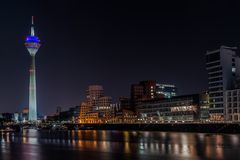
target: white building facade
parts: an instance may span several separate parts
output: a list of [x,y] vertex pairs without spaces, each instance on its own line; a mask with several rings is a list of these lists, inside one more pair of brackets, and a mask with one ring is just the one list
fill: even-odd
[[232,90],[227,90],[224,94],[225,108],[226,112],[225,113],[226,121],[239,122],[240,122],[240,89],[236,89]]
[[240,74],[240,59],[237,55],[236,52],[237,48],[235,47],[231,47],[221,46],[220,49],[212,51],[208,51],[206,54],[206,67],[208,74],[208,80],[209,98],[210,104],[209,108],[210,118],[211,121],[222,121],[226,120],[226,117],[224,116],[226,112],[225,107],[224,96],[224,92],[227,90],[233,89],[234,87],[234,83],[236,79]]

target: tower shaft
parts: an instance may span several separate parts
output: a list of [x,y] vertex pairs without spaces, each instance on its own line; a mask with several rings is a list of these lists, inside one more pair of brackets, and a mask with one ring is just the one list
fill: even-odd
[[31,56],[32,60],[31,65],[29,72],[30,70],[30,74],[29,89],[29,120],[32,121],[36,121],[37,119],[37,105],[36,88],[36,78],[35,61],[35,55],[33,55]]

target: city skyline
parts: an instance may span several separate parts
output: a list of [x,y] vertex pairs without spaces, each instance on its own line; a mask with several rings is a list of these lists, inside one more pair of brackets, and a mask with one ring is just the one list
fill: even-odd
[[[78,105],[83,100],[86,88],[91,84],[100,84],[104,86],[106,94],[116,98],[120,96],[129,96],[130,84],[142,80],[154,79],[161,83],[175,84],[179,90],[179,94],[185,94],[196,93],[207,89],[207,74],[205,68],[205,51],[218,48],[222,45],[237,46],[240,41],[239,24],[234,21],[237,16],[235,5],[231,3],[217,4],[220,10],[226,7],[227,13],[211,13],[211,9],[215,4],[201,2],[199,7],[206,7],[206,13],[201,15],[195,4],[183,4],[176,5],[171,8],[169,3],[164,3],[160,6],[155,4],[145,4],[141,2],[137,4],[131,2],[127,5],[110,2],[105,4],[98,2],[91,4],[86,2],[64,1],[59,1],[59,3],[34,1],[33,4],[19,2],[13,8],[9,9],[11,4],[6,2],[1,7],[1,19],[3,23],[1,33],[1,41],[0,70],[2,77],[0,81],[1,87],[0,112],[12,112],[19,111],[28,104],[28,78],[29,58],[23,44],[31,15],[37,15],[37,33],[44,42],[37,64],[38,70],[38,81],[39,113],[46,114],[55,112],[57,106],[68,107]],[[221,25],[223,18],[228,25]],[[25,12],[28,8],[30,13]],[[16,10],[20,12],[10,12]],[[8,17],[3,16],[8,13]],[[62,10],[56,8],[64,8]]]
[[72,0],[27,0],[15,1],[1,1],[0,10],[0,119],[1,144],[0,159],[36,160],[41,159],[47,160],[86,159],[120,160],[159,159],[233,159],[240,156],[240,31],[239,12],[240,1],[235,0],[221,1],[194,1],[190,0],[180,1],[133,1],[94,0],[90,1]]

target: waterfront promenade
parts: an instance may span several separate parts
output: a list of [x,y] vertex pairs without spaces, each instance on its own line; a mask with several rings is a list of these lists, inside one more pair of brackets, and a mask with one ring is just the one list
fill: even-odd
[[240,123],[166,123],[150,124],[152,123],[147,124],[143,123],[133,124],[86,124],[64,123],[41,123],[39,124],[14,124],[2,125],[2,131],[6,131],[6,129],[12,128],[17,131],[21,131],[22,129],[35,128],[39,130],[108,130],[129,131],[154,131],[175,132],[187,132],[208,133],[230,133],[234,134],[236,133],[240,133]]

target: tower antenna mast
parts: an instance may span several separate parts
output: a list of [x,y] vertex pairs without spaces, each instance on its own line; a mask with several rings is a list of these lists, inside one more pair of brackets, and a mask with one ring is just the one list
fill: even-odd
[[31,36],[35,36],[34,25],[34,16],[32,16],[32,21],[31,32]]

